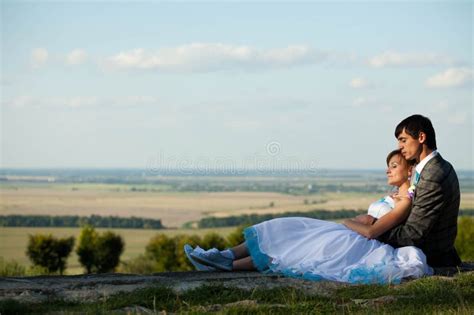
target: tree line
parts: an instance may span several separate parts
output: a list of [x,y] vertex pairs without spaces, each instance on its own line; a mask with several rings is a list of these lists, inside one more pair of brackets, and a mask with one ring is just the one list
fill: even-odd
[[366,213],[366,210],[339,210],[335,211],[325,210],[314,210],[306,212],[290,212],[267,214],[246,214],[237,216],[219,217],[208,217],[201,219],[198,223],[199,228],[227,227],[232,226],[246,225],[249,226],[268,220],[280,217],[306,217],[324,220],[332,220],[355,217],[355,216]]
[[0,216],[0,227],[80,227],[86,225],[90,225],[99,228],[120,228],[143,229],[164,229],[160,219],[153,219],[137,217],[100,216],[96,215],[86,216],[60,216],[38,215],[7,215],[3,216]]
[[[247,214],[235,216],[221,217],[206,217],[198,221],[198,227],[201,228],[228,227],[243,225],[250,226],[268,220],[280,217],[298,217],[298,216],[318,219],[323,220],[335,220],[355,217],[355,216],[366,213],[366,210],[339,210],[335,211],[325,210],[313,210],[306,212],[291,212],[268,214]],[[459,216],[474,216],[474,209],[463,209],[459,211]],[[183,226],[189,226],[189,223],[188,223]]]

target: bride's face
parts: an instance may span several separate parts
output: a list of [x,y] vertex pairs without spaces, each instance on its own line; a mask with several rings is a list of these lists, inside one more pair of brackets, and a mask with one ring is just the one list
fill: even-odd
[[387,171],[386,170],[388,184],[394,186],[400,187],[403,183],[408,181],[409,173],[409,168],[408,164],[404,161],[402,155],[397,154],[392,156],[388,164]]

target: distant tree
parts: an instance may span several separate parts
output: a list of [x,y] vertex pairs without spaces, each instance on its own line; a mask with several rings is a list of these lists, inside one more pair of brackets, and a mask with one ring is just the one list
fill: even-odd
[[198,221],[198,228],[206,228],[230,226],[249,226],[268,220],[280,217],[302,216],[325,220],[331,220],[354,217],[358,215],[366,212],[366,210],[337,210],[332,211],[326,210],[312,210],[314,211],[296,212],[289,212],[270,214],[244,214],[239,216],[219,217],[206,217]]
[[220,235],[214,232],[205,234],[202,238],[197,235],[178,235],[172,238],[169,237],[164,234],[157,234],[151,239],[146,247],[145,257],[147,262],[143,263],[132,261],[127,262],[129,265],[122,268],[128,270],[144,270],[151,271],[149,260],[154,261],[153,271],[157,272],[170,271],[185,271],[194,270],[194,268],[187,258],[184,252],[184,245],[188,244],[194,247],[199,246],[204,249],[216,248],[220,250],[240,244],[244,240],[242,233],[243,227],[240,227],[226,239]]
[[32,262],[35,265],[47,268],[48,272],[53,273],[58,272],[62,275],[67,265],[67,259],[73,248],[75,240],[74,237],[60,239],[56,238],[50,234],[49,235],[41,234],[37,234],[35,235],[29,235],[29,240],[26,253],[29,258]]
[[457,236],[455,242],[455,247],[460,257],[464,261],[474,261],[474,218],[472,217],[464,216],[459,218],[458,223],[458,229]]
[[203,238],[200,246],[206,249],[216,248],[220,250],[222,250],[226,248],[227,244],[226,240],[220,235],[214,232],[211,232],[206,234]]
[[149,257],[145,255],[141,254],[141,255],[126,261],[122,261],[118,271],[123,273],[146,274],[150,274],[156,272],[155,267],[155,262]]
[[125,244],[121,236],[109,231],[105,232],[102,234],[97,233],[93,226],[88,225],[83,227],[79,239],[79,243],[76,252],[78,254],[81,265],[83,265],[87,273],[97,272],[98,273],[112,272],[119,265],[120,257],[123,252]]
[[108,231],[98,236],[95,246],[95,251],[94,264],[97,272],[100,273],[113,272],[118,265],[120,261],[120,257],[124,249],[125,244],[121,236],[109,231]]
[[243,229],[244,231],[245,226],[242,226],[238,227],[232,232],[227,236],[227,246],[229,247],[233,247],[240,244],[244,242]]
[[26,275],[26,268],[22,265],[17,262],[18,261],[12,260],[8,261],[4,260],[4,258],[0,256],[0,277],[22,276]]
[[79,261],[81,265],[85,268],[87,273],[92,273],[92,270],[95,264],[95,251],[98,235],[93,226],[87,225],[82,228],[79,238],[79,243],[76,249],[76,252],[79,257]]
[[47,227],[79,227],[88,224],[97,227],[120,228],[131,228],[162,229],[163,227],[161,220],[135,217],[126,218],[111,216],[101,217],[103,216],[92,215],[88,217],[70,216],[54,216],[42,215],[38,216],[32,215],[8,215],[6,216],[0,216],[0,226],[24,226]]
[[178,235],[173,238],[176,245],[175,248],[176,265],[175,266],[176,270],[183,271],[187,271],[194,270],[193,266],[187,258],[184,252],[184,245],[188,244],[192,246],[193,248],[197,246],[202,246],[201,238],[197,235]]
[[177,264],[175,252],[176,252],[176,244],[174,239],[170,238],[164,234],[157,234],[150,240],[146,247],[145,252],[146,256],[149,257],[155,261],[155,269],[157,272],[170,271],[175,270]]

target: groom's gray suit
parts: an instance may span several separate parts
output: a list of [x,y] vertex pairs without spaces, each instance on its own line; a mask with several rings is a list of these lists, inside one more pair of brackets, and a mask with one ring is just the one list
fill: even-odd
[[454,247],[457,230],[457,220],[460,202],[460,193],[458,179],[453,166],[438,154],[424,166],[415,190],[415,194],[410,215],[404,223],[388,231],[376,239],[395,247],[416,246],[423,250],[427,258],[428,264],[433,267],[452,266],[460,265],[461,261]]

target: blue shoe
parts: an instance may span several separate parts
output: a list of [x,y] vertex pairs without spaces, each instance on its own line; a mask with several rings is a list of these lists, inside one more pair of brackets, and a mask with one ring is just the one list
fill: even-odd
[[231,271],[232,269],[233,260],[224,256],[218,251],[206,251],[208,252],[200,251],[194,251],[189,254],[193,258],[198,262],[221,270]]
[[209,266],[208,266],[201,264],[192,258],[190,255],[194,250],[190,245],[186,244],[184,247],[184,251],[186,255],[186,256],[193,265],[198,271],[216,271],[216,268]]

